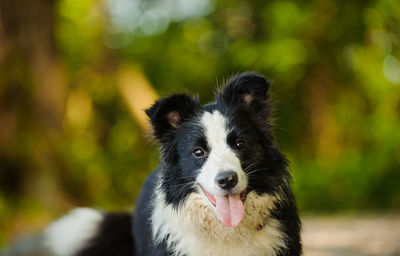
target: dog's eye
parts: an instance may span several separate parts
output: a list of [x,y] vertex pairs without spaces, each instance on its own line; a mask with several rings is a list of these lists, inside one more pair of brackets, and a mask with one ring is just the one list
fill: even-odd
[[206,156],[206,154],[204,150],[200,148],[196,148],[193,152],[192,155],[196,158],[202,158]]
[[237,149],[241,150],[245,148],[246,146],[246,142],[243,140],[238,140],[237,139],[236,144]]

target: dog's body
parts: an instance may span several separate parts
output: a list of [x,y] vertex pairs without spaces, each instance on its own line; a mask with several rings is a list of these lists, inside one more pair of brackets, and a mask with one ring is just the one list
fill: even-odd
[[[46,230],[46,243],[56,255],[113,255],[117,256],[130,255],[157,256],[162,255],[185,255],[189,256],[206,255],[244,255],[293,256],[301,254],[300,231],[300,222],[290,186],[290,175],[287,169],[287,161],[275,146],[269,121],[270,109],[267,94],[269,83],[262,77],[255,74],[244,74],[231,79],[216,97],[216,102],[203,106],[196,99],[183,94],[177,94],[158,100],[147,112],[154,130],[154,135],[161,146],[161,161],[159,166],[147,179],[136,204],[133,220],[128,215],[103,213],[89,209],[80,209],[56,222]],[[61,238],[62,231],[66,237]]]

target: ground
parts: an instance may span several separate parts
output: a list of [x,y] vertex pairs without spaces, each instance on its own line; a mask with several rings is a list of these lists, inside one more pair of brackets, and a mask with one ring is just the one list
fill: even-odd
[[353,256],[400,256],[400,216],[360,217],[352,216],[354,217],[307,217],[303,218],[303,234],[304,256],[342,256],[346,255]]
[[[382,216],[341,216],[329,217],[311,216],[303,218],[303,232],[304,256],[400,256],[400,215],[393,216],[386,215]],[[38,238],[27,235],[28,239],[22,239],[13,253],[5,253],[0,251],[0,256],[18,256],[22,255],[37,256],[44,254],[32,252],[32,248],[37,248]],[[28,251],[30,252],[24,255]]]

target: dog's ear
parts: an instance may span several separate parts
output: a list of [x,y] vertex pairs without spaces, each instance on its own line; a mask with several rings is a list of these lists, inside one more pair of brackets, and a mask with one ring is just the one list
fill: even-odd
[[153,128],[154,135],[160,142],[164,142],[164,141],[168,136],[173,134],[180,126],[183,122],[195,114],[196,109],[200,108],[200,104],[197,98],[191,97],[185,94],[174,94],[158,100],[149,108],[145,111],[147,115],[150,119],[151,124]]
[[248,107],[252,107],[258,103],[265,102],[267,98],[267,94],[269,87],[270,83],[262,76],[255,73],[244,73],[230,79],[227,84],[222,90],[217,97],[218,100],[223,102],[228,105],[235,104],[244,104]]

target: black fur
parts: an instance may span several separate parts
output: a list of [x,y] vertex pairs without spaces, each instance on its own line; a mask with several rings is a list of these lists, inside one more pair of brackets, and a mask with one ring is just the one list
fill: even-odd
[[133,231],[135,239],[136,255],[172,255],[168,250],[165,244],[157,245],[152,241],[151,222],[149,216],[151,216],[152,210],[150,203],[154,195],[154,191],[156,186],[157,179],[157,173],[161,170],[156,170],[148,176],[138,198],[135,209],[133,221]]
[[105,217],[105,221],[102,222],[97,233],[97,235],[89,240],[84,248],[77,252],[76,256],[102,256],[106,255],[121,256],[135,255],[136,250],[132,244],[133,240],[131,227],[132,223],[132,215],[125,213],[106,213]]

